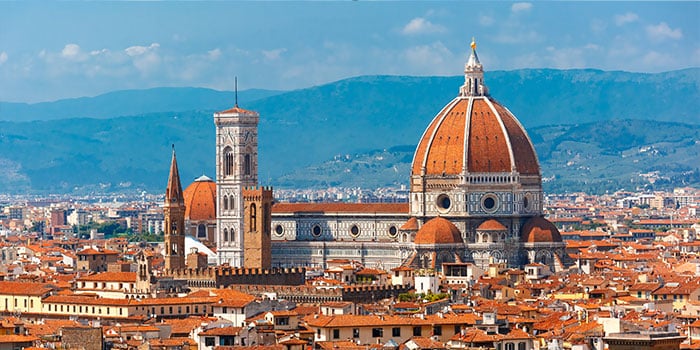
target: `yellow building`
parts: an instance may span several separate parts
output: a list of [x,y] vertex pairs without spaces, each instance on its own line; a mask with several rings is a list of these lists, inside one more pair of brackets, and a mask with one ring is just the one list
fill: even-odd
[[7,281],[0,281],[0,312],[7,313],[27,313],[34,314],[42,312],[42,299],[50,294],[52,289],[41,283],[30,283]]

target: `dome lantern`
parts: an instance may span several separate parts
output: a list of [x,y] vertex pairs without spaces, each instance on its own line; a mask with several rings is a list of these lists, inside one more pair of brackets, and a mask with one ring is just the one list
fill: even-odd
[[471,47],[471,53],[465,65],[464,74],[465,72],[465,83],[460,89],[460,96],[488,96],[488,89],[484,84],[484,76],[483,67],[478,58],[476,51],[476,43],[474,38],[472,38]]

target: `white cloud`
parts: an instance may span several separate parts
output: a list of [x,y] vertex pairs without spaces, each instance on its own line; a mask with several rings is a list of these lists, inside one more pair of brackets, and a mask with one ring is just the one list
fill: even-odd
[[285,48],[277,48],[279,49],[267,50],[263,50],[262,53],[264,57],[265,60],[271,61],[279,59],[283,53],[284,53],[288,50]]
[[93,56],[97,56],[107,54],[109,53],[109,50],[107,49],[103,49],[99,50],[94,50],[90,52],[90,55]]
[[666,39],[680,40],[683,36],[681,28],[671,29],[666,22],[662,22],[657,25],[651,25],[646,27],[646,32],[650,39],[660,41]]
[[521,2],[517,3],[514,3],[511,7],[511,12],[516,13],[528,11],[533,7],[532,3],[526,2]]
[[151,52],[155,50],[161,46],[157,43],[152,43],[149,47],[143,46],[132,46],[125,49],[126,54],[132,57],[137,56],[143,55],[149,52]]
[[410,47],[404,51],[403,55],[407,62],[415,68],[414,72],[421,74],[447,74],[454,73],[454,67],[451,63],[454,57],[453,53],[441,42],[436,42],[432,44]]
[[607,26],[605,22],[599,19],[595,19],[591,21],[590,26],[591,31],[595,33],[604,33],[606,29]]
[[210,60],[216,60],[220,58],[222,53],[221,54],[221,50],[218,48],[217,48],[207,52],[207,55]]
[[4,52],[0,52],[0,65],[4,64],[8,59],[8,55],[7,53],[3,51]]
[[75,61],[84,61],[87,57],[81,50],[80,46],[76,44],[71,43],[65,45],[61,52],[61,57],[62,57],[68,60]]
[[651,52],[646,53],[642,59],[643,63],[649,68],[663,69],[667,69],[666,67],[673,65],[674,59],[672,55],[668,53],[662,53],[654,51],[649,51]]
[[483,26],[491,26],[495,21],[493,18],[493,17],[486,15],[480,15],[479,18],[479,23]]
[[402,30],[402,34],[412,35],[416,34],[437,33],[441,33],[446,31],[446,29],[443,25],[434,24],[424,18],[418,17],[413,19],[407,24],[406,24]]
[[631,23],[636,21],[640,18],[639,17],[636,13],[628,12],[627,13],[615,16],[614,20],[617,26],[622,26],[628,23]]

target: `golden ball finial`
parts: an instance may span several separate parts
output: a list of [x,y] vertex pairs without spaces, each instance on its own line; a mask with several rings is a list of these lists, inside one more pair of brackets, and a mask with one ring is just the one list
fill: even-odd
[[476,49],[476,44],[475,39],[476,38],[472,37],[472,40],[470,45],[473,51],[474,50]]

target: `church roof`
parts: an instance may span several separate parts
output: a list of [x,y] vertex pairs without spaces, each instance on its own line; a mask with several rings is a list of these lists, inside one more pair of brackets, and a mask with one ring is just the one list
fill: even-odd
[[203,175],[197,179],[184,190],[185,216],[185,220],[196,221],[201,221],[216,220],[216,183],[209,178]]
[[496,220],[494,219],[490,219],[480,224],[477,228],[477,230],[484,231],[504,231],[508,229],[502,224]]
[[459,244],[463,243],[459,229],[448,220],[441,217],[435,217],[424,224],[418,231],[414,240],[414,244]]
[[536,216],[527,221],[521,230],[521,241],[528,243],[539,243],[562,242],[561,234],[554,224],[553,224],[541,216]]

